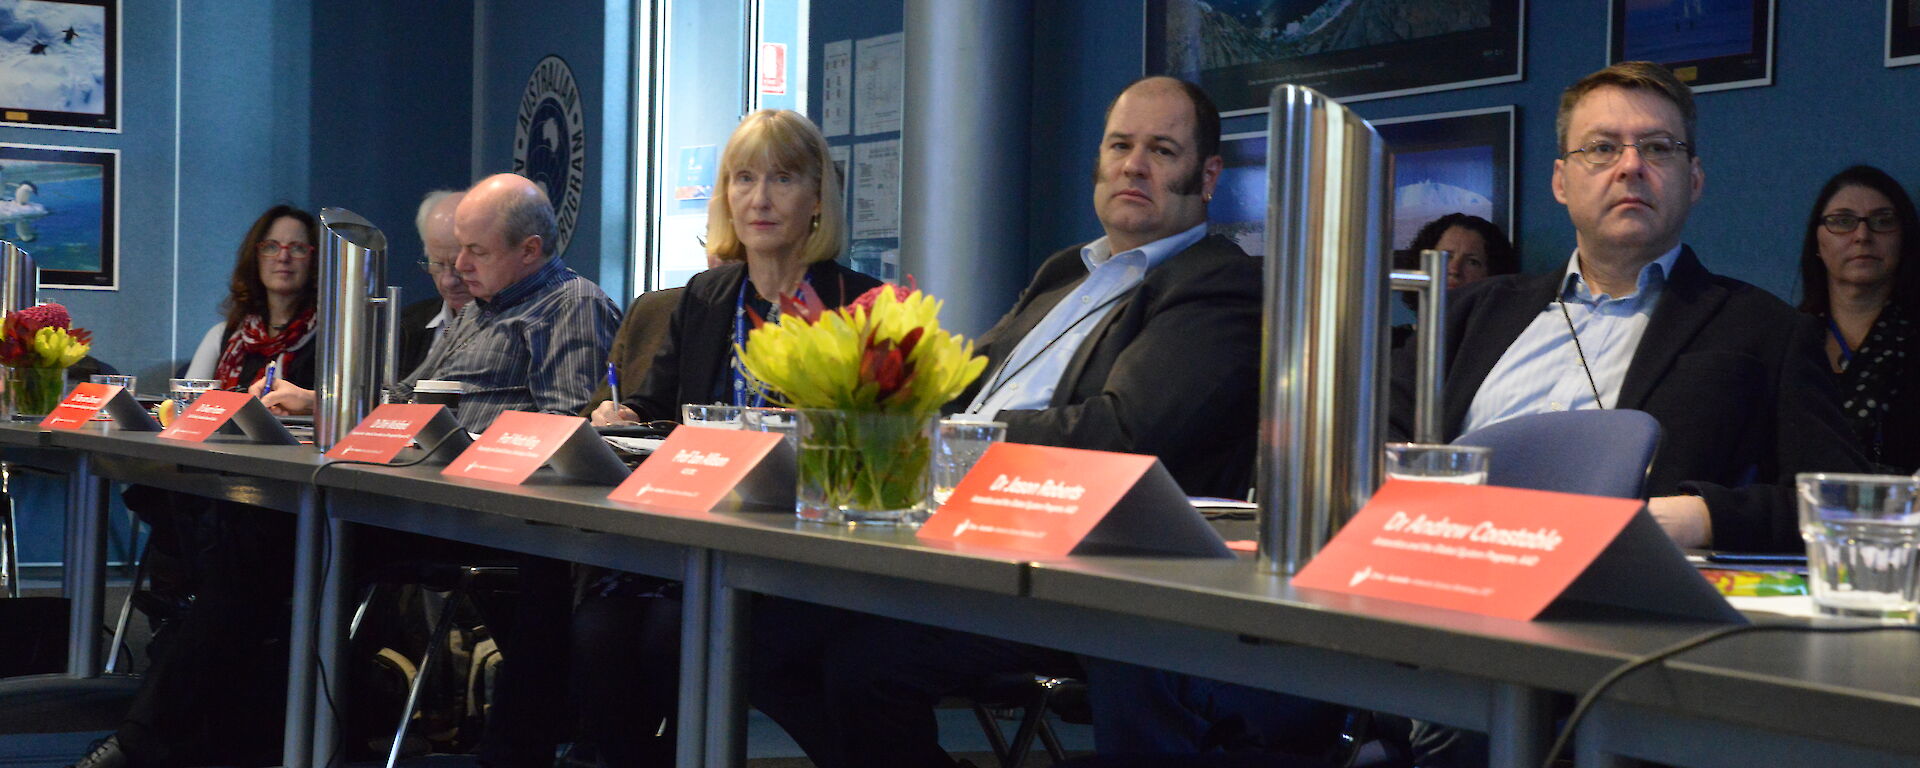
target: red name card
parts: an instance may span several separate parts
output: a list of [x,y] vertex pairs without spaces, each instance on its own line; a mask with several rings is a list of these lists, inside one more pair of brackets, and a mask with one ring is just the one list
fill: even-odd
[[225,425],[250,403],[257,403],[253,397],[243,392],[212,390],[201,395],[176,417],[172,424],[159,433],[158,437],[201,443]]
[[627,477],[626,468],[582,417],[553,414],[506,411],[497,416],[485,432],[442,471],[444,476],[486,480],[518,485],[523,482],[541,466],[551,461],[562,476],[593,482],[616,484]]
[[[675,429],[649,457],[619,486],[607,497],[613,500],[647,504],[652,507],[685,512],[704,513],[746,483],[753,473],[775,458],[776,449],[783,448],[783,435],[775,433],[682,426]],[[787,452],[785,478],[785,496],[790,510],[794,487],[791,454]],[[778,485],[776,478],[763,485]]]
[[972,545],[1054,558],[1074,554],[1164,554],[1223,557],[1232,555],[1155,457],[1011,443],[994,443],[956,487],[948,501],[917,532],[924,541]]
[[331,459],[377,462],[386,463],[417,439],[424,444],[436,443],[444,439],[463,439],[452,435],[460,430],[457,422],[439,405],[409,404],[386,404],[376,408],[324,455]]
[[1510,488],[1390,479],[1293,580],[1294,586],[1395,600],[1510,619],[1531,620],[1556,603],[1603,604],[1635,610],[1714,620],[1740,620],[1738,614],[1686,563],[1684,555],[1646,514],[1641,500],[1599,497]]
[[49,429],[75,430],[84,426],[106,406],[108,402],[123,390],[122,386],[93,383],[79,383],[67,397],[40,422],[40,426]]

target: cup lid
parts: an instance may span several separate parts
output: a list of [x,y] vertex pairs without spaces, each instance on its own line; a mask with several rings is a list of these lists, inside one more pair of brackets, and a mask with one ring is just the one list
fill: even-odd
[[449,380],[418,380],[414,386],[414,392],[454,393],[457,394],[465,391],[462,382]]

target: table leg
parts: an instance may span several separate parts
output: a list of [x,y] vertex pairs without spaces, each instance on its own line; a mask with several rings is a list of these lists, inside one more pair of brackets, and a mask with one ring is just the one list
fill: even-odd
[[709,603],[712,584],[710,551],[702,549],[687,552],[683,576],[682,627],[678,713],[676,719],[676,763],[679,768],[699,768],[704,765],[708,650]]
[[1495,686],[1489,721],[1490,766],[1510,766],[1514,768],[1536,768],[1542,761],[1554,735],[1553,695],[1514,684]]
[[1600,703],[1591,709],[1579,725],[1579,730],[1574,736],[1575,762],[1582,768],[1630,768],[1636,763],[1627,758],[1611,753],[1607,749],[1609,723],[1606,703]]
[[745,763],[746,692],[744,683],[750,638],[748,593],[726,586],[726,555],[713,552],[710,573],[709,653],[707,678],[706,767],[711,768],[737,768]]
[[68,676],[76,678],[92,678],[100,675],[101,665],[99,635],[104,615],[105,571],[105,481],[93,476],[91,455],[79,453],[68,479],[67,550],[63,575],[63,588],[70,601]]
[[349,660],[346,632],[354,605],[354,594],[351,568],[352,542],[352,525],[329,516],[325,523],[329,545],[322,561],[322,581],[318,598],[318,636],[316,642],[319,661],[319,690],[313,722],[313,765],[322,767],[334,764],[335,751],[342,746],[340,726],[350,699],[346,690]]
[[289,671],[283,751],[283,765],[287,768],[309,768],[313,745],[315,682],[315,645],[319,580],[324,514],[317,502],[317,489],[304,485],[299,491],[296,515],[296,532],[289,651]]

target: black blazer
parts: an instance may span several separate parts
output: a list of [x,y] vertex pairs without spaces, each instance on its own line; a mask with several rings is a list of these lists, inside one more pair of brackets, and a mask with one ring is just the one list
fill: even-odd
[[[1648,496],[1696,494],[1709,506],[1715,549],[1793,551],[1802,548],[1792,487],[1795,473],[1814,471],[1865,472],[1866,462],[1839,413],[1837,394],[1822,351],[1823,331],[1819,324],[1763,290],[1734,279],[1710,274],[1688,247],[1680,254],[1623,380],[1616,407],[1646,411],[1660,422],[1664,434],[1647,481]],[[1487,279],[1463,289],[1449,308],[1443,429],[1448,440],[1459,435],[1472,400],[1501,356],[1564,285],[1564,271],[1540,275],[1509,275]],[[1396,371],[1393,429],[1401,436],[1409,434],[1412,414],[1412,357],[1403,353]]]
[[[1156,455],[1188,494],[1242,498],[1251,486],[1257,407],[1262,278],[1260,262],[1217,234],[1205,238],[1149,270],[1141,283],[1100,321],[1072,357],[1046,410],[1005,411],[995,418],[1007,423],[1010,442]],[[979,340],[978,351],[990,358],[985,373],[952,404],[964,409],[979,389],[994,378],[1019,341],[1088,275],[1077,245],[1049,256],[1011,310]]]
[[398,356],[398,379],[405,379],[425,358],[435,337],[435,329],[426,328],[426,324],[438,315],[444,303],[437,294],[433,297],[406,305],[401,311]]
[[[737,296],[746,275],[745,262],[731,262],[695,275],[686,286],[670,318],[667,338],[660,344],[641,386],[622,403],[634,410],[642,421],[679,419],[680,404],[709,402],[729,363]],[[881,283],[877,280],[828,260],[810,265],[807,271],[808,281],[826,307],[840,307]]]

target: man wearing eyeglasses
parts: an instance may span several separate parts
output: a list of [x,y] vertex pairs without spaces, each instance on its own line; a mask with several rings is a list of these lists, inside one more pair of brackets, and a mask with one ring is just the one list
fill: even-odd
[[1795,472],[1857,470],[1865,466],[1839,415],[1836,392],[1821,363],[1821,328],[1777,298],[1749,284],[1710,273],[1681,238],[1686,218],[1705,188],[1690,90],[1662,66],[1626,61],[1590,75],[1564,91],[1556,124],[1561,157],[1554,162],[1552,188],[1576,229],[1576,249],[1561,272],[1491,279],[1464,290],[1450,306],[1445,428],[1449,437],[1528,413],[1591,408],[1631,408],[1657,417],[1665,434],[1648,477],[1649,511],[1680,546],[1752,551],[1794,551],[1801,547],[1790,488]]
[[432,278],[438,297],[423,299],[404,308],[401,314],[400,349],[398,355],[399,369],[403,375],[417,367],[427,354],[432,344],[444,335],[452,320],[472,298],[453,265],[460,248],[453,229],[454,212],[465,195],[464,191],[436,190],[423,199],[416,217],[416,228],[422,241],[424,257],[419,264]]

